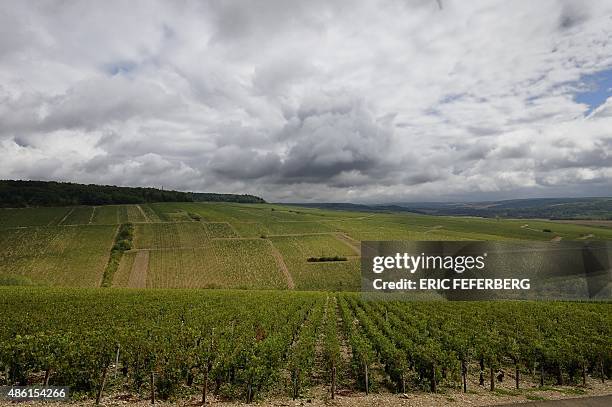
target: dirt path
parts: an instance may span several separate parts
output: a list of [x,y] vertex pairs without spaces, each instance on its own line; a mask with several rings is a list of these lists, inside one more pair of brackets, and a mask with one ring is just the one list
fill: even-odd
[[215,237],[213,238],[208,239],[211,240],[260,240],[263,238],[259,237],[221,237]]
[[90,217],[88,224],[92,224],[93,218],[94,220],[94,215],[97,207],[95,206],[94,206],[91,214]]
[[150,220],[140,205],[136,205],[145,220],[146,223],[150,223]]
[[525,224],[519,227],[522,229],[524,229],[536,232],[542,232],[541,230],[532,228],[528,225],[530,224]]
[[63,222],[74,212],[75,208],[74,206],[58,223],[58,225],[62,225]]
[[582,240],[584,240],[589,239],[594,237],[594,235],[592,234],[588,234],[583,236],[582,236],[577,239]]
[[289,237],[312,236],[323,235],[333,235],[336,233],[332,232],[313,232],[311,233],[302,233],[282,234],[269,234],[268,237],[284,237],[282,236]]
[[[611,395],[579,397],[531,402],[527,401],[524,396],[520,397],[501,395],[490,395],[480,392],[476,394],[464,394],[454,391],[434,394],[420,392],[416,393],[400,394],[383,393],[375,392],[367,396],[363,393],[344,391],[339,391],[334,401],[328,400],[329,392],[329,387],[320,385],[307,390],[308,398],[293,400],[288,396],[268,398],[250,405],[258,407],[301,406],[320,407],[394,407],[399,406],[404,407],[477,406],[484,407],[488,406],[563,407],[608,407],[612,400]],[[151,407],[151,402],[145,398],[140,398],[136,396],[129,396],[123,393],[104,394],[102,405],[117,407],[129,406],[144,407]],[[29,401],[19,402],[19,405],[48,407],[50,405],[89,407],[95,406],[95,400],[70,400],[72,401],[51,404],[47,401]],[[164,407],[189,406],[200,406],[200,394],[187,398],[169,401],[157,400],[155,405]],[[245,407],[244,401],[225,401],[210,395],[210,405],[224,407]],[[6,400],[0,400],[0,406],[14,407],[17,403]]]
[[443,226],[441,225],[436,225],[424,231],[424,233],[429,233],[434,232],[443,228]]
[[554,237],[549,241],[553,242],[557,242],[562,240],[563,238],[560,236],[556,236]]
[[330,296],[327,294],[324,307],[324,312],[318,329],[319,333],[316,341],[315,348],[315,352],[314,367],[312,370],[312,380],[316,383],[324,383],[325,363],[324,347],[325,335],[325,330],[324,328],[327,321],[330,304]]
[[135,257],[134,261],[128,282],[128,287],[133,288],[146,288],[146,283],[148,271],[149,255],[149,251],[142,250],[144,251],[138,251]]
[[295,286],[293,279],[287,267],[281,254],[271,241],[266,239],[269,243],[272,249],[272,253],[274,257],[278,267],[286,277],[288,289],[293,290]]
[[339,306],[337,301],[337,297],[335,295],[332,299],[333,303],[332,307],[335,314],[337,333],[340,344],[340,352],[341,364],[345,366],[349,366],[351,362],[352,358],[352,349],[348,343],[348,339],[344,330],[343,322]]
[[[573,398],[556,400],[538,401],[521,404],[521,406],[530,407],[601,407],[612,406],[612,395],[607,396],[586,397],[580,398]],[[501,406],[505,406],[516,405],[514,404],[505,404]]]
[[342,218],[328,219],[321,219],[317,221],[319,222],[325,222],[342,221],[346,221],[363,220],[374,217],[376,215],[374,214],[369,214],[371,215],[367,215],[358,217]]
[[344,233],[337,233],[333,235],[339,240],[347,245],[359,256],[361,255],[361,251],[360,242],[356,240]]
[[[469,406],[473,407],[498,406],[552,407],[602,407],[612,405],[612,386],[609,380],[604,384],[588,377],[586,388],[578,388],[584,390],[584,395],[574,395],[570,392],[578,389],[574,387],[554,386],[560,390],[555,391],[548,387],[538,390],[538,383],[531,383],[520,390],[514,390],[512,381],[504,381],[503,386],[499,384],[503,392],[490,392],[487,386],[478,386],[477,372],[473,377],[473,384],[468,393],[464,393],[459,389],[447,388],[435,394],[417,390],[412,390],[405,394],[394,394],[389,392],[382,386],[369,395],[340,386],[333,402],[329,399],[329,387],[327,383],[304,388],[304,395],[296,401],[285,395],[271,396],[264,396],[264,399],[250,405],[257,407],[298,407],[302,406],[315,407],[426,407],[454,406],[458,407]],[[127,406],[150,407],[152,403],[145,397],[141,398],[136,395],[129,395],[122,390],[120,392],[109,390],[103,394],[102,406],[123,407]],[[0,399],[0,407],[15,407],[16,405],[49,407],[50,406],[95,407],[95,399],[82,399],[59,403],[28,401],[17,403]],[[156,400],[156,406],[169,407],[183,406],[188,407],[201,406],[199,393],[183,398],[170,401]],[[211,406],[228,407],[247,407],[243,400],[226,401],[211,395]],[[539,397],[545,400],[534,402],[529,400],[530,395],[532,398]],[[280,379],[277,384],[287,386],[287,382]]]

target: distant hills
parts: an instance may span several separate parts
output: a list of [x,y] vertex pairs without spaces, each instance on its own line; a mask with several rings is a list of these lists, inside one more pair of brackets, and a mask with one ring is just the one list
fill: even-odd
[[[104,185],[43,181],[0,180],[0,207],[59,206],[125,204],[132,204],[162,202],[223,202],[246,203],[267,203],[263,198],[247,194],[229,194],[188,192],[138,187],[123,187]],[[612,220],[612,197],[586,197],[584,198],[541,198],[475,202],[404,202],[384,204],[322,203],[308,203],[292,204],[297,206],[354,211],[379,212],[409,212],[430,215],[465,216],[513,218],[533,218],[577,220]]]
[[251,195],[182,192],[178,191],[136,187],[124,187],[90,184],[88,185],[73,183],[38,181],[0,180],[0,207],[56,206],[85,205],[130,204],[162,202],[198,202],[202,201],[223,202],[254,203],[265,203],[262,198]]
[[546,198],[524,199],[482,202],[450,203],[401,203],[397,205],[408,210],[425,214],[493,217],[516,218],[577,219],[587,219],[612,220],[612,197],[590,197],[588,198]]
[[399,203],[372,205],[366,205],[346,203],[298,204],[304,206],[331,209],[363,211],[410,212],[431,215],[466,216],[513,218],[575,219],[580,220],[586,219],[605,220],[612,220],[612,197],[588,197],[586,198],[544,198],[524,199],[478,202],[433,202]]

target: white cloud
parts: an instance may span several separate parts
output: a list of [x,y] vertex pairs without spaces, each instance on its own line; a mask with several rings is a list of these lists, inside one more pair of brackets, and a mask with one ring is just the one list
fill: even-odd
[[572,100],[580,76],[612,68],[612,3],[605,1],[444,1],[441,10],[434,0],[364,2],[220,1],[198,2],[108,1],[104,5],[85,2],[21,2],[14,0],[0,3],[0,178],[33,178],[136,185],[150,185],[206,191],[257,193],[271,200],[336,200],[371,201],[429,199],[459,199],[612,193],[612,119],[609,100],[585,118],[588,107]]

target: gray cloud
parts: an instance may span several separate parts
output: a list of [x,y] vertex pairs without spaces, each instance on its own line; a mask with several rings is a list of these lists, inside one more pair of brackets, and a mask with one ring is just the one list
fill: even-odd
[[524,196],[593,195],[612,194],[611,134],[612,98],[585,117],[588,107],[573,100],[581,76],[612,68],[612,5],[606,1],[445,1],[442,9],[432,0],[367,2],[227,1],[110,1],[101,6],[82,1],[13,2],[0,3],[0,178],[51,179],[131,185],[151,185],[200,191],[255,193],[271,200],[298,201],[312,200],[369,202],[447,199],[492,199]]
[[314,100],[309,100],[307,104],[298,108],[295,117],[289,119],[287,126],[281,132],[281,139],[287,143],[288,147],[281,171],[286,178],[300,181],[321,182],[344,172],[352,172],[367,173],[386,160],[390,143],[390,131],[388,127],[377,123],[362,101],[339,96],[330,96]]
[[261,153],[254,150],[249,150],[235,146],[227,146],[217,149],[209,164],[209,168],[215,173],[231,179],[246,180],[256,179],[275,174],[279,169],[281,165],[280,159],[276,154],[269,152],[265,153]]

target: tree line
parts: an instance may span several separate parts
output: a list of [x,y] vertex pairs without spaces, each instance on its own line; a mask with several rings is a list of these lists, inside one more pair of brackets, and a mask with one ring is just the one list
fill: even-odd
[[205,201],[216,202],[264,203],[264,199],[251,195],[243,195],[183,192],[153,188],[133,187],[123,187],[104,185],[68,183],[61,182],[6,180],[0,180],[0,207],[64,206],[81,205],[134,204],[160,202],[201,202]]

